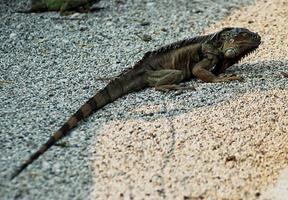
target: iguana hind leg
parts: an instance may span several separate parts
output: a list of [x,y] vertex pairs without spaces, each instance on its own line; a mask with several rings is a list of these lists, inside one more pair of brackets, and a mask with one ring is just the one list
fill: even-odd
[[180,70],[162,69],[164,70],[151,71],[147,72],[147,76],[146,80],[148,81],[149,85],[155,87],[155,89],[161,91],[178,90],[191,89],[195,90],[195,88],[193,87],[191,87],[177,85],[184,80],[184,75],[182,71]]

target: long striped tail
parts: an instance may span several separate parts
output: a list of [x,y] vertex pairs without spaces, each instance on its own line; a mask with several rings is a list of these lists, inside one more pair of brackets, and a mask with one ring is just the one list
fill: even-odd
[[112,81],[104,88],[99,91],[96,95],[91,98],[82,106],[81,106],[79,110],[69,118],[67,122],[65,122],[63,126],[52,135],[46,143],[41,146],[39,150],[34,153],[11,175],[11,180],[17,176],[26,168],[44,153],[52,146],[58,141],[62,138],[68,135],[73,128],[82,120],[90,115],[97,110],[120,97],[130,92],[136,91],[146,87],[147,86],[144,79],[142,70],[132,69],[127,72],[121,75],[117,78]]

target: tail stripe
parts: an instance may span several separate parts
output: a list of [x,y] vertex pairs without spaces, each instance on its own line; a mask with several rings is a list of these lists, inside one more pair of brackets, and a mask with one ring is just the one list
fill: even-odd
[[[102,96],[102,98],[108,98],[107,101],[107,102],[111,102],[112,99],[110,94],[109,93],[108,89],[107,88],[106,86],[104,89],[103,89],[99,92]],[[105,104],[106,103],[104,99],[102,100]]]
[[97,108],[97,103],[95,99],[94,98],[90,98],[87,103],[88,104],[91,106],[92,111],[96,110]]
[[41,155],[50,147],[55,143],[57,139],[56,140],[54,136],[50,137],[48,141],[43,145],[42,145],[40,149],[33,154],[32,154],[30,158],[23,163],[12,175],[11,177],[11,181],[13,179],[21,173],[24,169]]
[[92,110],[91,106],[87,103],[85,103],[80,109],[82,112],[83,118],[87,117],[92,111]]
[[72,116],[77,117],[75,118],[79,121],[83,119],[84,117],[83,113],[81,109],[80,109]]
[[62,135],[63,137],[62,131],[58,131],[56,132],[51,136],[56,140],[54,141],[59,141],[57,140],[61,139]]
[[[124,84],[120,81],[120,78],[117,78],[113,80],[110,84],[112,86],[108,87],[108,91],[110,87],[111,88],[113,89],[120,94],[123,94],[124,93],[124,89],[122,85]],[[112,94],[114,94],[113,92]],[[116,96],[118,96],[117,94]]]
[[69,124],[67,123],[66,123],[60,128],[60,132],[61,131],[63,135],[66,135],[66,133],[70,128]]
[[78,121],[76,117],[72,116],[72,118],[71,116],[67,122],[69,126],[70,130],[71,129],[77,125]]

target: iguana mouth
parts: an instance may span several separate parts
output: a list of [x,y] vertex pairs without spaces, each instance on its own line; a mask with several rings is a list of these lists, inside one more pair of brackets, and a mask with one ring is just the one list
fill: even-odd
[[246,42],[242,42],[238,43],[239,45],[244,46],[254,47],[258,47],[261,43],[261,41],[257,42],[253,42],[253,43]]

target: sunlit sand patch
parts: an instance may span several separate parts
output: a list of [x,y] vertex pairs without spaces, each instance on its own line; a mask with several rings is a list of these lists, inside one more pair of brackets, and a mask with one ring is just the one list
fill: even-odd
[[102,199],[108,199],[127,198],[132,195],[135,199],[148,198],[157,199],[164,195],[169,199],[186,197],[199,198],[235,199],[239,198],[250,199],[261,195],[266,191],[266,187],[272,184],[277,180],[279,172],[288,164],[287,153],[288,133],[288,109],[286,105],[288,98],[288,91],[276,90],[271,91],[248,93],[218,105],[200,108],[177,117],[171,121],[166,119],[159,119],[151,122],[135,120],[112,122],[101,130],[96,142],[94,160],[92,164],[95,172],[95,189],[92,196]]

